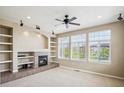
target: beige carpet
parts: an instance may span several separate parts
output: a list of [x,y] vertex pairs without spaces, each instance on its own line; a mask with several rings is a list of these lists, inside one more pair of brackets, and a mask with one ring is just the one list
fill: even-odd
[[80,72],[78,72],[62,68],[63,67],[60,67],[56,68],[42,72],[40,72],[40,73],[25,77],[17,80],[2,84],[1,86],[4,87],[41,87],[45,86],[56,87],[60,87],[60,86],[64,87],[68,86],[69,87],[93,87],[97,86],[99,87],[116,86],[120,86],[124,87],[124,81],[112,78],[109,78],[96,75]]

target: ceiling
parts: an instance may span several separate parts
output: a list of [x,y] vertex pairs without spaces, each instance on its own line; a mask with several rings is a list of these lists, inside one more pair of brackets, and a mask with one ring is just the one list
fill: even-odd
[[[103,7],[97,6],[59,6],[39,6],[0,6],[0,18],[1,18],[12,21],[19,23],[21,19],[22,20],[23,20],[25,25],[26,25],[30,26],[35,27],[35,25],[39,25],[43,31],[51,32],[53,29],[55,33],[62,33],[64,32],[77,30],[83,28],[99,25],[103,24],[117,21],[117,18],[119,13],[123,13],[124,15],[124,7],[111,6],[101,6]],[[56,18],[63,19],[65,14],[71,15],[70,16],[70,18],[74,16],[79,18],[72,22],[76,22],[82,24],[79,26],[69,26],[69,27],[67,30],[64,25],[61,25],[56,27],[53,25],[60,24],[60,22],[58,22],[54,19]],[[28,19],[25,17],[30,16],[31,18],[32,19]],[[100,18],[97,17],[100,16]]]

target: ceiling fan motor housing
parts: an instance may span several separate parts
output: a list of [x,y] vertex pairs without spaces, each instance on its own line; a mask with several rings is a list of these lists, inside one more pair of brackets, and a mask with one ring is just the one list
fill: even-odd
[[69,22],[69,18],[68,20],[69,15],[65,15],[65,19],[62,21],[66,24],[70,23]]
[[64,23],[67,24],[69,23],[69,19],[64,19]]

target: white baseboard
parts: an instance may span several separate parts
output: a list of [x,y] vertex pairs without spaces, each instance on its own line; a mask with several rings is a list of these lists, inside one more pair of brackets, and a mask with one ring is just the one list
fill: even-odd
[[75,68],[71,67],[64,66],[60,66],[60,67],[71,70],[78,70],[82,72],[93,74],[102,76],[106,77],[119,79],[124,80],[124,77],[120,77],[112,75],[100,73],[91,71],[80,69]]

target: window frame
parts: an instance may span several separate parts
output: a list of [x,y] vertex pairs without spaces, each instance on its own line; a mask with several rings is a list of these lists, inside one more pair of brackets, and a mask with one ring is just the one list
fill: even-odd
[[[74,62],[72,61],[82,62],[91,63],[106,64],[111,64],[112,60],[112,30],[110,29],[105,29],[107,30],[93,31],[82,33],[80,33],[75,35],[71,35],[60,37],[58,37],[58,59],[64,60],[68,60]],[[109,42],[109,60],[94,60],[90,59],[90,33],[100,32],[104,32],[105,31],[110,31],[110,40],[104,40],[103,39],[103,42],[107,42],[105,41]],[[72,45],[71,38],[72,36],[81,35],[81,34],[85,34],[85,42],[81,41],[83,42],[81,43],[85,45],[85,58],[81,59],[80,58],[79,56],[78,59],[76,59],[72,58]],[[68,37],[68,43],[69,51],[68,49],[69,53],[67,54],[69,54],[68,58],[61,57],[59,56],[60,54],[59,48],[60,48],[59,42],[59,38],[66,38],[64,37]],[[100,50],[100,46],[99,46],[98,45],[100,45],[100,43],[101,41],[102,43],[102,40],[101,40],[96,41],[98,40],[94,41],[99,43],[99,44],[98,43],[97,45],[99,47],[99,50]],[[79,44],[78,45],[79,47]]]

